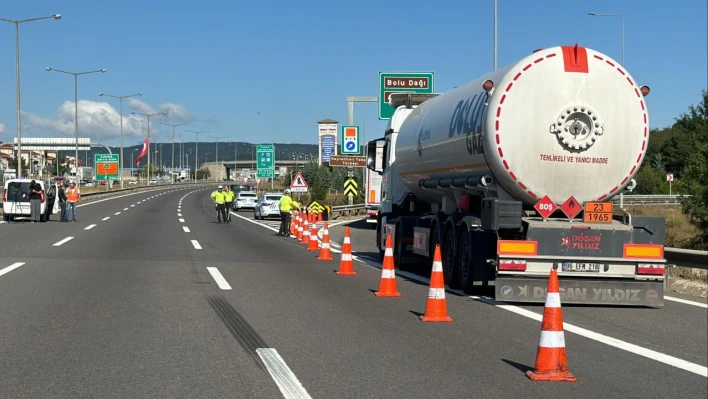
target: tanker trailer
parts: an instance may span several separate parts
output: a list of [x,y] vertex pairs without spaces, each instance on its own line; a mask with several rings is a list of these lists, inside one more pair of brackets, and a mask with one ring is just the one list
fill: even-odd
[[550,269],[557,269],[563,303],[663,306],[665,218],[632,216],[623,210],[613,210],[612,197],[635,187],[634,177],[644,159],[650,134],[646,99],[650,88],[638,85],[629,73],[614,60],[600,52],[574,45],[539,50],[507,66],[442,94],[393,93],[388,101],[396,109],[382,138],[368,142],[368,154],[374,154],[377,143],[385,145],[383,163],[367,158],[367,167],[383,175],[382,200],[377,219],[377,246],[382,255],[387,235],[392,235],[395,264],[400,270],[431,266],[435,246],[440,244],[446,285],[469,294],[493,285],[496,301],[544,303]]

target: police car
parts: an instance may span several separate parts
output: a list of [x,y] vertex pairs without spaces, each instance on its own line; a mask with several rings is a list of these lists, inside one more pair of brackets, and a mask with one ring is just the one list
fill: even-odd
[[254,219],[261,220],[268,217],[279,217],[280,215],[279,205],[282,194],[278,193],[265,193],[260,199],[254,211]]

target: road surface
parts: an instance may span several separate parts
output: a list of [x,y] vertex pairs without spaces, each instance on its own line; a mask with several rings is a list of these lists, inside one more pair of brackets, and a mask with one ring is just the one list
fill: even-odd
[[[254,222],[250,212],[236,213],[231,224],[218,224],[208,195],[213,189],[175,187],[99,201],[78,208],[78,223],[0,224],[0,335],[0,365],[4,371],[1,398],[340,398],[571,397],[662,397],[705,398],[708,394],[706,371],[706,307],[673,302],[658,310],[564,308],[565,321],[581,333],[565,331],[569,368],[578,378],[578,383],[546,383],[529,381],[523,373],[534,365],[541,324],[522,311],[539,314],[538,306],[504,308],[489,300],[448,292],[447,301],[452,323],[421,323],[416,316],[424,311],[428,288],[423,276],[398,277],[399,298],[378,298],[372,294],[378,287],[380,272],[373,260],[356,263],[357,276],[337,276],[338,261],[322,262],[293,239],[276,237],[272,221]],[[372,230],[359,229],[353,238],[355,251],[370,252]],[[341,227],[332,227],[334,241],[340,242]]]

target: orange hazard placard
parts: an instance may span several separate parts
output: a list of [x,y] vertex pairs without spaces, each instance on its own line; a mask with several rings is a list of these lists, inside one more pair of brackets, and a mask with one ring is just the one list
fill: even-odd
[[118,164],[116,163],[97,163],[96,166],[96,176],[110,175],[114,175],[118,174]]
[[584,207],[584,222],[589,223],[612,223],[612,210],[613,206],[611,202],[585,202]]

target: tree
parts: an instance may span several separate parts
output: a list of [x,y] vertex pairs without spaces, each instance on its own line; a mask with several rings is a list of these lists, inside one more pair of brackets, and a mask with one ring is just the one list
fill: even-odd
[[320,165],[317,170],[314,177],[312,187],[312,194],[311,196],[312,200],[322,201],[326,200],[328,188],[330,185],[331,177],[331,173],[328,165]]

